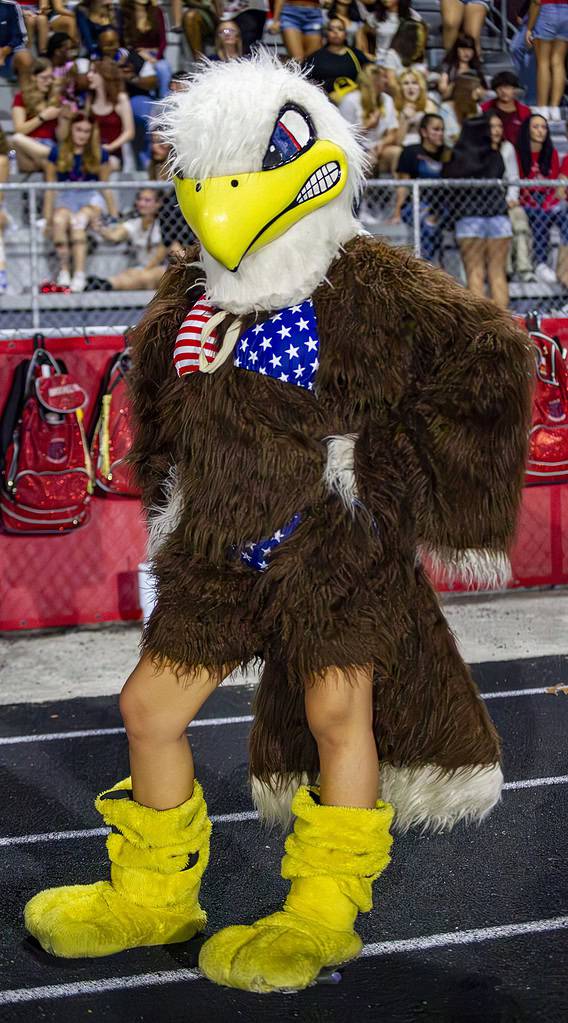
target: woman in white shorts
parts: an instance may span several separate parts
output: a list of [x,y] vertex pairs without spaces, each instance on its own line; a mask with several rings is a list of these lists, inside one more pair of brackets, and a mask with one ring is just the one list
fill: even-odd
[[568,50],[568,3],[559,3],[554,0],[532,0],[527,24],[526,39],[527,46],[535,48],[537,71],[537,104],[549,120],[560,120],[560,105],[564,94],[566,82],[566,58]]

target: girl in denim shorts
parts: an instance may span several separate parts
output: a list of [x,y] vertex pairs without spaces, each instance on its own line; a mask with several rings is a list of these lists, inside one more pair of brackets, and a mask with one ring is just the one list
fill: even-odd
[[549,120],[560,120],[560,106],[564,93],[566,82],[566,72],[565,65],[568,48],[568,3],[559,3],[554,0],[533,0],[530,7],[526,35],[527,46],[535,48],[537,68],[537,103]]
[[281,31],[284,43],[289,57],[302,62],[322,46],[323,15],[318,0],[275,0],[273,19],[269,29],[271,33],[275,34]]

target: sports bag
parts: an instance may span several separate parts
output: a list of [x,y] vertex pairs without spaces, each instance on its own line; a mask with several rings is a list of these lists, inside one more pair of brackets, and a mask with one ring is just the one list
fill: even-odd
[[45,349],[37,348],[30,361],[17,368],[2,422],[4,449],[2,480],[0,490],[0,514],[3,527],[8,532],[16,534],[60,534],[69,532],[86,523],[90,514],[89,502],[93,487],[91,462],[83,421],[83,413],[88,397],[82,386]]
[[131,366],[131,350],[127,348],[121,353],[112,357],[107,367],[100,390],[97,408],[98,412],[91,441],[91,448],[96,484],[101,490],[111,494],[125,496],[140,496],[130,467],[125,460],[131,448],[133,439],[131,423],[127,376]]
[[[332,89],[328,95],[328,99],[336,105],[339,105],[345,97],[359,88],[357,81],[347,76],[339,76],[334,80]],[[357,75],[361,73],[361,65],[356,55],[350,48],[346,47],[346,52],[350,56]]]
[[557,337],[548,336],[537,329],[530,329],[530,321],[526,319],[536,358],[536,384],[533,403],[533,419],[529,440],[529,450],[526,475],[527,485],[568,481],[568,358]]

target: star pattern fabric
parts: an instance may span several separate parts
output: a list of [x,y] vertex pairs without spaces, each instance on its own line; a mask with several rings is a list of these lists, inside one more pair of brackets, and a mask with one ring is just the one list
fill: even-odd
[[319,339],[316,315],[312,300],[308,299],[299,304],[280,310],[267,320],[248,329],[240,338],[234,351],[234,363],[236,367],[248,370],[313,391],[319,363]]
[[301,515],[297,512],[282,528],[278,530],[270,538],[256,542],[252,542],[246,543],[240,552],[241,560],[250,567],[260,571],[265,571],[268,567],[270,556],[273,550],[291,535],[300,523],[301,519]]

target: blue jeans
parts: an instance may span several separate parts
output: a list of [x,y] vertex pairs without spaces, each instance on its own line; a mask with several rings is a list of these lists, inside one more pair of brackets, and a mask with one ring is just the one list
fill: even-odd
[[[421,202],[419,215],[420,229],[420,241],[421,257],[426,260],[432,262],[441,247],[444,217],[441,211],[434,215],[429,204]],[[413,225],[413,207],[411,202],[406,202],[401,209],[401,218],[406,225]],[[435,218],[435,223],[428,222]]]
[[550,244],[550,232],[553,225],[557,226],[560,232],[561,241],[562,245],[568,245],[568,211],[565,206],[559,204],[551,209],[525,207],[533,238],[533,251],[535,263],[538,264],[547,262]]
[[525,91],[523,99],[526,104],[531,106],[536,104],[536,58],[534,48],[529,49],[526,45],[525,37],[527,28],[528,18],[525,18],[513,37],[510,44],[510,52],[513,65],[521,83],[524,87]]
[[153,66],[158,82],[158,94],[159,98],[162,98],[168,94],[172,73],[168,60],[162,59],[157,61]]
[[155,102],[150,96],[141,94],[132,96],[131,95],[130,99],[135,125],[135,137],[134,146],[143,169],[146,169],[149,164],[151,157],[151,136],[149,128],[149,119],[154,111]]

